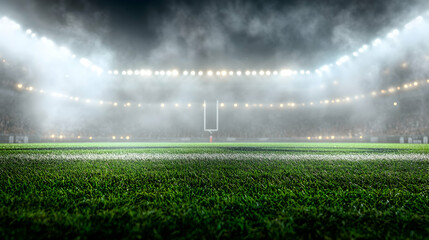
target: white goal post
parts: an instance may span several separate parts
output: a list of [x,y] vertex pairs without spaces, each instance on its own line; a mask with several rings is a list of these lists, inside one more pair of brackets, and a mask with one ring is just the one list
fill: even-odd
[[219,129],[219,103],[217,99],[216,104],[216,128],[210,128],[212,129],[207,128],[207,105],[205,100],[203,106],[204,108],[204,131],[210,133],[211,136],[212,132],[217,132]]

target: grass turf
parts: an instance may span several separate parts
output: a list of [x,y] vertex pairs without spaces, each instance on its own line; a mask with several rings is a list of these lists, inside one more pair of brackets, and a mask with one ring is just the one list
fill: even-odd
[[240,238],[403,238],[422,239],[429,238],[429,145],[310,143],[235,144],[123,143],[81,143],[77,144],[46,144],[0,145],[0,238],[147,238],[152,239],[189,238],[193,239]]

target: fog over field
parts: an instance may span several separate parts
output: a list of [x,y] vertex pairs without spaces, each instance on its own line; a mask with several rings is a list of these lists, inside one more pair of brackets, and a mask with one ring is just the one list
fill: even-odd
[[[221,110],[222,128],[227,131],[252,123],[247,129],[255,129],[255,135],[272,136],[271,132],[286,128],[302,128],[287,117],[293,116],[297,119],[321,119],[310,124],[315,126],[311,135],[334,134],[338,126],[321,126],[333,116],[341,120],[341,128],[349,128],[357,123],[372,121],[381,126],[386,125],[385,118],[392,119],[392,112],[379,113],[401,99],[395,96],[371,98],[371,92],[387,91],[417,81],[423,86],[428,76],[429,50],[428,37],[428,1],[338,1],[325,3],[310,1],[201,1],[163,1],[149,5],[138,4],[132,8],[128,4],[79,1],[17,1],[0,2],[0,16],[8,17],[2,19],[0,45],[0,55],[4,60],[1,74],[4,85],[1,90],[2,112],[9,114],[21,113],[22,118],[31,119],[33,127],[44,134],[74,133],[86,132],[90,135],[132,134],[157,129],[186,129],[184,135],[194,136],[202,130],[202,104],[204,100],[211,102],[218,100],[225,105]],[[428,114],[423,89],[413,93],[405,93],[413,96],[413,101],[398,105],[412,105],[412,113],[422,118]],[[349,104],[340,110],[325,106],[333,101]],[[254,110],[274,108],[280,110],[289,109],[280,113]],[[360,126],[349,134],[363,134]],[[91,132],[101,121],[103,125],[101,130]],[[402,114],[410,115],[408,107],[401,109]],[[266,129],[265,122],[270,122],[274,129]],[[19,23],[21,28],[15,31],[13,22]],[[45,96],[34,93],[41,90],[46,91]],[[17,84],[23,84],[23,89],[16,89]],[[28,94],[28,87],[37,90]],[[284,133],[304,136],[308,134]],[[305,110],[294,111],[298,107]]]

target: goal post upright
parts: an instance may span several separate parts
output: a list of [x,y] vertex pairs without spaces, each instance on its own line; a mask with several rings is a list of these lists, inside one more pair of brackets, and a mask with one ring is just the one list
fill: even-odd
[[217,132],[219,129],[219,102],[220,101],[216,100],[216,128],[207,128],[207,103],[205,99],[204,102],[203,106],[204,112],[204,131],[210,133],[210,142],[211,144],[213,139],[212,134],[212,132]]

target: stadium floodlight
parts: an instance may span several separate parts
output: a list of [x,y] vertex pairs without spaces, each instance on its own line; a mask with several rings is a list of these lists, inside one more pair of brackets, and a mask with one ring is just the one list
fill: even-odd
[[122,71],[122,75],[126,75],[128,73],[126,71]]
[[410,22],[405,25],[405,29],[411,29],[415,27],[422,22],[423,22],[423,18],[422,16],[418,16],[418,17],[414,19]]
[[237,76],[241,76],[242,74],[242,72],[241,71],[237,71],[236,74]]
[[232,76],[234,75],[234,72],[233,71],[229,71],[229,75]]
[[300,70],[299,74],[300,73],[302,75],[306,74],[305,73],[305,71],[304,70]]
[[209,76],[213,76],[213,71],[209,70],[208,72],[207,70],[207,75]]
[[280,104],[280,108],[283,108],[284,106],[284,104]]
[[33,38],[37,37],[37,34],[33,33],[31,34],[31,38]]
[[306,75],[310,75],[311,73],[311,71],[307,70],[306,73]]
[[175,107],[178,108],[179,106],[178,102],[177,104],[176,102]]
[[[348,56],[344,56],[340,58],[336,63],[339,67],[340,66],[345,63],[349,61],[350,59],[350,57]],[[361,48],[364,49],[364,47]]]
[[196,74],[196,73],[193,69],[191,72],[192,77],[193,76],[197,75]]
[[399,104],[396,102],[394,102],[393,105],[396,106]]
[[192,104],[190,102],[187,106],[189,107],[187,108],[191,108],[192,106]]
[[167,70],[166,75],[169,76],[173,73],[169,70]]
[[220,74],[220,71],[216,71],[216,75],[219,76],[220,76],[221,72]]
[[173,70],[172,71],[172,75],[174,76],[178,76],[179,75],[179,71],[175,69]]
[[247,109],[249,106],[249,104],[246,103],[245,106]]
[[260,69],[259,74],[261,76],[265,75],[265,73],[262,69],[261,71]]
[[203,71],[199,71],[198,74],[199,76],[203,76],[204,74],[204,72]]
[[17,84],[17,86],[20,90],[23,86],[22,84]]
[[161,108],[164,108],[165,106],[164,102],[163,104],[162,102],[160,105]]
[[53,41],[45,37],[42,37],[41,40],[42,42],[50,46],[54,46],[55,44]]
[[186,76],[190,73],[187,71],[183,71],[183,75]]
[[112,136],[112,140],[116,140],[116,136]]
[[32,34],[32,30],[31,29],[27,29],[26,32],[27,36],[28,35]]
[[130,136],[126,136],[126,140],[130,140]]
[[238,106],[238,104],[236,103],[234,103],[234,108],[237,108]]
[[220,106],[221,107],[223,108],[225,105],[224,103],[221,103]]
[[105,103],[103,101],[99,101],[99,104],[102,105]]
[[110,75],[113,73],[110,69],[108,72],[109,76]]
[[399,31],[398,29],[394,29],[392,32],[388,33],[387,37],[392,39],[398,36],[400,32]]
[[368,50],[368,46],[366,45],[364,45],[360,48],[359,48],[358,52],[361,53],[363,53],[367,51]]
[[372,46],[375,47],[381,44],[381,39],[377,38],[377,39],[373,41]]
[[256,71],[252,71],[252,76],[256,76],[257,74],[257,72]]
[[221,75],[224,76],[228,75],[227,74],[227,71],[223,70],[222,72],[221,70]]
[[271,75],[271,71],[267,71],[266,70],[265,75],[270,76]]
[[134,75],[140,75],[140,71],[139,70],[135,70],[134,73]]
[[326,72],[330,71],[330,66],[329,65],[325,65],[321,67],[320,70]]
[[250,75],[250,71],[248,69],[245,73],[246,76],[249,76]]
[[353,52],[353,56],[356,57],[360,56],[359,55],[359,53],[357,52]]
[[274,71],[273,74],[273,75],[277,76],[275,75],[278,75],[278,71]]
[[146,69],[146,75],[148,76],[152,76],[153,72],[152,74],[152,70],[148,69],[147,71]]
[[86,67],[90,67],[91,66],[91,62],[87,59],[85,58],[81,58],[80,61],[81,64]]
[[119,103],[115,102],[114,101],[113,106],[117,107],[119,105],[117,104]]
[[2,21],[5,25],[6,29],[17,30],[21,29],[21,26],[15,22],[11,20],[6,17],[4,17],[1,19]]

